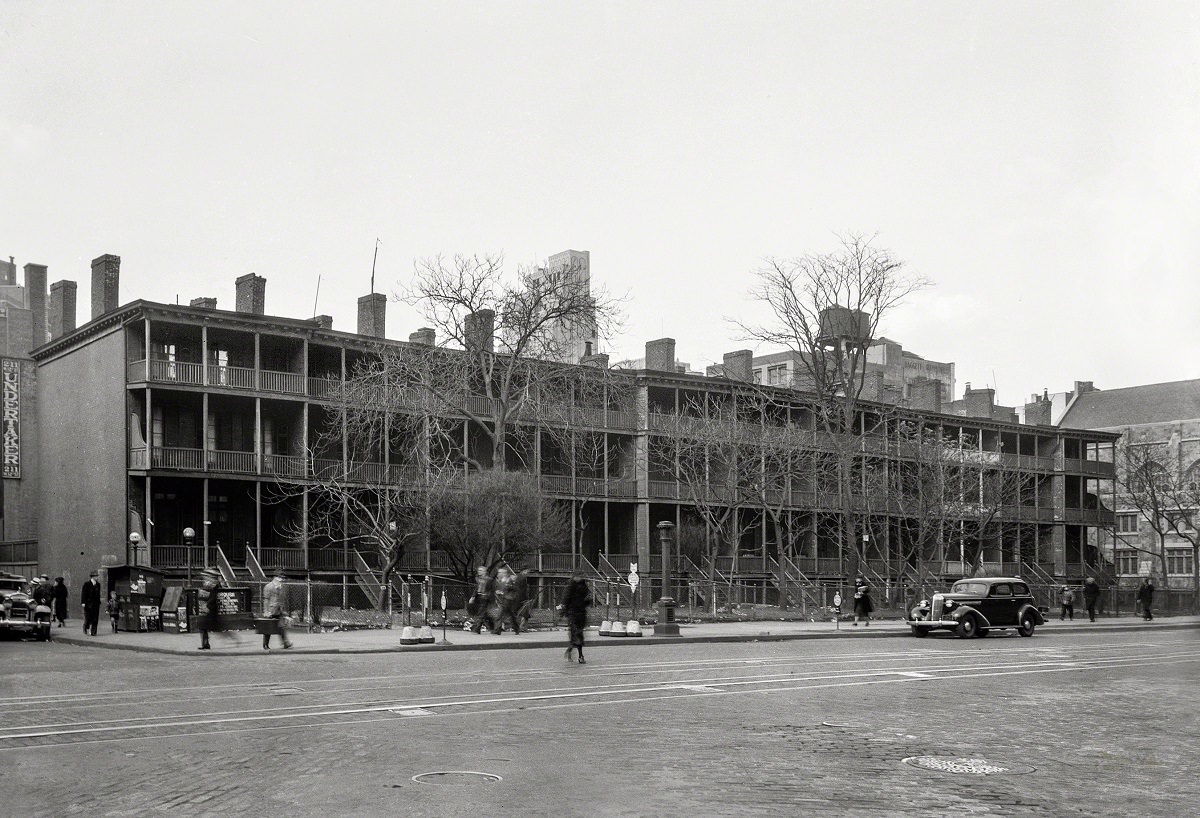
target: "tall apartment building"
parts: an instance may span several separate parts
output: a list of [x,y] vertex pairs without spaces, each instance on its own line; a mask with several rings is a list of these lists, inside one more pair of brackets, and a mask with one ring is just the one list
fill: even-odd
[[[589,298],[591,292],[590,251],[567,250],[550,256],[545,267],[533,277],[564,276],[567,284],[582,298]],[[577,321],[569,325],[560,322],[553,330],[554,343],[564,352],[559,359],[562,363],[577,363],[582,359],[599,353],[595,316],[590,320]]]

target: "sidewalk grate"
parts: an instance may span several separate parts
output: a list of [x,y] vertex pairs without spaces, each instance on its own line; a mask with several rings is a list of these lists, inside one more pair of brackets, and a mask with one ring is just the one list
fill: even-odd
[[1033,772],[1036,768],[1027,765],[991,762],[984,759],[974,758],[927,756],[916,756],[903,759],[903,763],[924,770],[962,775],[1018,775]]

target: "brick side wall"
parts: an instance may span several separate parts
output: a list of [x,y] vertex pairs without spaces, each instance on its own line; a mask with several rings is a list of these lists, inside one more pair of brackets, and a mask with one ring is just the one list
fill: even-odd
[[[38,372],[39,388],[38,416],[40,428],[55,430],[41,438],[41,484],[39,555],[41,573],[64,576],[71,592],[71,616],[79,616],[78,592],[90,569],[99,567],[103,555],[114,555],[121,564],[125,559],[127,484],[125,354],[122,330],[118,328],[75,350],[71,354],[44,362]],[[87,395],[89,404],[87,415],[80,415],[80,396]]]

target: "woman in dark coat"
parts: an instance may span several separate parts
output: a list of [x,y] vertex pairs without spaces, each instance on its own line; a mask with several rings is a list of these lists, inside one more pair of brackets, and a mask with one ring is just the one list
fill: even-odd
[[858,577],[855,581],[854,598],[854,626],[858,626],[860,616],[864,621],[864,626],[869,626],[870,616],[874,609],[872,601],[870,597],[870,590],[865,581],[862,577]]
[[1143,580],[1142,584],[1137,588],[1136,599],[1139,604],[1143,618],[1147,621],[1153,620],[1152,607],[1154,588],[1153,584],[1148,578]]
[[570,642],[565,654],[566,658],[570,661],[573,651],[578,651],[578,662],[582,664],[586,663],[583,651],[587,614],[587,610],[593,602],[590,590],[581,572],[574,572],[557,607],[558,612],[568,621]]
[[68,600],[68,591],[65,585],[64,577],[60,576],[55,578],[54,584],[51,590],[51,596],[53,601],[54,615],[58,622],[58,627],[64,627],[67,618]]

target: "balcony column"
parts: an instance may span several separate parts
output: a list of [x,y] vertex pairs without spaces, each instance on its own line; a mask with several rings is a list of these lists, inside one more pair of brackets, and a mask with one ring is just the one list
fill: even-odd
[[306,484],[302,490],[302,506],[301,513],[303,562],[303,566],[307,574],[310,568],[309,551],[309,532],[308,528],[309,518],[309,489]]
[[262,521],[262,485],[260,481],[255,481],[255,558],[261,563],[261,543]]
[[151,362],[152,356],[150,320],[147,316],[144,321],[144,338],[146,375],[145,379],[148,384],[150,382],[152,367]]
[[255,473],[261,475],[263,472],[263,453],[264,449],[263,442],[261,397],[255,396],[255,432],[254,441]]
[[[209,408],[209,394],[207,390],[202,393],[202,420],[201,431],[202,439],[201,443],[202,457],[201,468],[207,471],[208,467],[210,454],[209,449],[209,431],[210,427]],[[207,485],[206,487],[205,501],[207,505]]]
[[144,519],[152,524],[142,526],[145,533],[144,543],[146,548],[147,558],[147,565],[152,565],[152,552],[151,547],[154,541],[154,530],[152,508],[151,476],[147,473],[144,485]]
[[146,440],[146,469],[149,470],[153,468],[154,464],[154,419],[152,401],[152,392],[148,380],[145,389],[145,398],[146,416],[144,433]]
[[208,568],[210,564],[209,555],[211,521],[210,520],[208,504],[209,504],[209,478],[205,477],[201,480],[203,494],[201,507],[202,509],[203,549],[204,553],[203,564],[203,568]]
[[261,389],[260,334],[257,332],[254,333],[254,389]]
[[201,383],[205,386],[209,386],[209,377],[207,361],[208,342],[207,333],[207,323],[201,326],[201,358],[202,374]]

